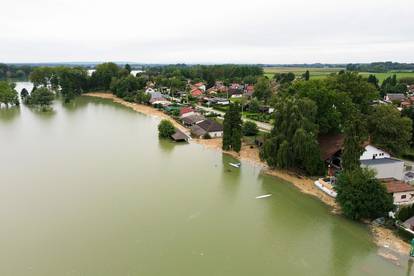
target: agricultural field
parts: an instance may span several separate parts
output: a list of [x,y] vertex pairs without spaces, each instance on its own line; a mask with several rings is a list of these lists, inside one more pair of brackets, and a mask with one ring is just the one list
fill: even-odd
[[[325,77],[332,73],[336,73],[340,71],[345,69],[343,68],[317,68],[295,67],[264,67],[265,76],[266,76],[272,79],[275,73],[284,73],[293,72],[296,76],[300,76],[307,70],[309,70],[311,79],[320,79]],[[408,77],[414,77],[414,72],[395,72],[391,71],[386,73],[380,73],[360,72],[360,74],[367,77],[371,74],[374,74],[379,79],[380,83],[389,76],[396,74],[397,78]]]

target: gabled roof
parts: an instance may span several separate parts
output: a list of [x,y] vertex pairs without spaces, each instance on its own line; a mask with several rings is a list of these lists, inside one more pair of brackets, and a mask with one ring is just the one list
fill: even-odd
[[194,109],[190,107],[184,107],[180,109],[180,116],[187,113],[192,112],[194,112]]
[[318,138],[318,142],[320,147],[321,157],[323,161],[325,161],[332,157],[336,153],[343,148],[344,140],[345,136],[342,134],[336,134],[334,135],[320,135]]
[[383,179],[379,179],[386,185],[387,191],[388,193],[392,193],[405,192],[414,191],[414,187],[404,182],[397,180],[393,178],[387,178]]
[[195,114],[193,115],[192,115],[182,118],[182,121],[187,124],[191,125],[202,121],[206,119],[205,118],[203,115],[199,114]]
[[186,140],[185,141],[189,139],[189,137],[184,133],[178,129],[176,129],[176,132],[172,135],[171,136],[172,139],[176,141],[182,141]]
[[203,95],[203,91],[202,91],[199,89],[195,89],[191,91],[191,95],[194,97],[197,97]]
[[223,126],[215,121],[211,120],[212,119],[207,119],[197,124],[197,126],[198,126],[204,130],[208,132],[216,132],[223,131]]

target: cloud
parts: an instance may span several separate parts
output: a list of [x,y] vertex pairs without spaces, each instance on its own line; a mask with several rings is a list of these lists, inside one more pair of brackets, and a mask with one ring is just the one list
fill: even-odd
[[0,33],[0,61],[7,62],[95,61],[116,60],[155,63],[174,63],[178,62],[195,63],[224,63],[228,62],[245,63],[299,63],[322,62],[339,63],[387,60],[413,62],[414,25],[410,11],[414,10],[414,1],[406,0],[336,0],[291,1],[267,0],[245,1],[228,0],[192,1],[186,0],[166,1],[160,0],[144,1],[122,0],[113,1],[49,0],[16,0],[3,3],[2,7],[6,12],[0,18],[2,29]]

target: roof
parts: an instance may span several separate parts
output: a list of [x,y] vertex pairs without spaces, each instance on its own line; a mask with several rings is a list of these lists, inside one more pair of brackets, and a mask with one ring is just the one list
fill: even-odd
[[199,114],[195,114],[193,115],[192,115],[182,118],[182,121],[187,124],[194,124],[199,122],[205,120],[205,117],[203,115]]
[[342,134],[337,134],[335,135],[320,135],[318,138],[318,142],[320,147],[321,155],[322,160],[327,160],[337,153],[338,151],[342,149],[344,142],[344,138],[346,137]]
[[176,141],[180,141],[187,140],[190,138],[187,135],[178,129],[176,129],[176,132],[172,135],[171,136],[172,139]]
[[206,131],[199,126],[197,125],[193,125],[191,128],[191,133],[196,136],[200,137],[205,135]]
[[393,101],[394,100],[401,100],[405,99],[405,94],[399,93],[390,93],[385,95],[389,98],[389,100]]
[[369,166],[372,165],[381,165],[385,164],[400,163],[402,162],[403,164],[403,161],[397,159],[391,158],[376,158],[378,159],[373,159],[361,160],[361,165]]
[[200,96],[204,94],[203,93],[200,89],[195,89],[191,91],[191,95],[194,97]]
[[393,178],[386,178],[384,179],[379,179],[385,184],[388,193],[394,193],[403,192],[414,191],[414,187],[402,181],[397,180]]
[[180,109],[180,115],[182,115],[190,112],[194,112],[193,108],[189,107],[184,107]]
[[223,126],[215,121],[211,120],[212,119],[207,119],[197,124],[197,126],[198,126],[204,130],[208,132],[216,132],[223,131]]
[[204,83],[200,82],[198,83],[196,83],[195,86],[199,87],[204,85]]

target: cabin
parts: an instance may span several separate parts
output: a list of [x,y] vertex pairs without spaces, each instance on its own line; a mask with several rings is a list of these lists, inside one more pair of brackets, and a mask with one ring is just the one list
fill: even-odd
[[192,115],[183,117],[181,120],[183,124],[183,125],[188,126],[190,127],[203,121],[206,119],[203,115],[197,113]]
[[176,131],[172,136],[171,134],[171,139],[176,142],[189,142],[187,141],[191,138],[183,132],[178,129],[176,129]]
[[394,205],[409,205],[414,204],[414,187],[402,181],[398,180],[394,178],[383,178],[385,179],[380,179],[385,185],[388,193],[392,195]]
[[191,132],[194,137],[200,138],[204,138],[207,134],[212,138],[218,138],[223,136],[223,126],[215,121],[210,119],[206,119],[206,120],[196,124],[191,127]]

